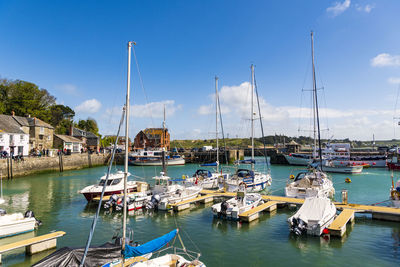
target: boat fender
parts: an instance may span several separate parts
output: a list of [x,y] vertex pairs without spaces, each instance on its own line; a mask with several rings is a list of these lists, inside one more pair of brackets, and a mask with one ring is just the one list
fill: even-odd
[[7,214],[6,212],[7,211],[1,208],[0,209],[0,216]]
[[351,183],[352,182],[351,179],[347,177],[345,180],[346,183]]

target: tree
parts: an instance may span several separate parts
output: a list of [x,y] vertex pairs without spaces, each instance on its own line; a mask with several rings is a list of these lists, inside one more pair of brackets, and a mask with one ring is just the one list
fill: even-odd
[[98,126],[96,120],[92,118],[88,118],[87,120],[79,120],[75,127],[77,127],[83,130],[94,133],[94,134],[99,135],[98,130],[99,132]]

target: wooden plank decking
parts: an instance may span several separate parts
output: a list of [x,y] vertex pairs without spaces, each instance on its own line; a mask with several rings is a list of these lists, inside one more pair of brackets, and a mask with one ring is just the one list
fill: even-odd
[[262,204],[256,207],[244,212],[240,214],[239,215],[240,220],[248,222],[250,222],[258,218],[259,217],[259,213],[265,210],[271,211],[277,209],[277,206],[278,202],[274,201],[269,201],[267,202]]
[[343,236],[346,231],[346,226],[349,221],[354,221],[354,218],[355,210],[351,209],[343,209],[343,210],[335,219],[328,228],[329,232],[330,230],[331,235],[338,236]]

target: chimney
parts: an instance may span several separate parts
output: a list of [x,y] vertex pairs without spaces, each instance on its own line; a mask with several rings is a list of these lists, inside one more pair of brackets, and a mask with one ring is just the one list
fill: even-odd
[[72,124],[70,125],[69,134],[71,136],[73,136],[73,125]]
[[14,118],[15,114],[14,110],[12,110],[11,114]]

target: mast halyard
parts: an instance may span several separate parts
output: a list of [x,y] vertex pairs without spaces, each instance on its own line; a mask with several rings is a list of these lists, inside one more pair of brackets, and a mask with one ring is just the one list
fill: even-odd
[[216,165],[216,171],[219,172],[219,148],[218,131],[218,96],[218,78],[219,77],[215,76],[215,88],[216,96],[215,94],[216,101],[215,99],[216,107],[216,145],[217,153],[216,151],[217,156]]
[[253,101],[254,95],[254,66],[252,63],[251,68],[251,145],[252,149],[251,154],[251,170],[254,171],[254,104],[253,106],[254,100]]
[[313,33],[311,30],[311,38],[312,58],[312,64],[313,84],[313,93],[315,114],[316,120],[314,118],[314,145],[315,143],[315,123],[317,124],[318,138],[318,152],[321,171],[322,169],[322,151],[321,147],[320,130],[319,116],[318,105],[317,89],[316,84],[315,65],[314,60],[314,44]]
[[[125,117],[126,115],[125,126],[125,150],[124,173],[124,187],[123,210],[123,224],[122,247],[122,251],[126,250],[125,249],[126,235],[126,230],[127,208],[127,203],[126,199],[127,193],[127,187],[128,167],[128,163],[129,141],[129,121],[130,99],[130,86],[131,64],[131,47],[137,43],[130,41],[128,43],[128,61],[127,82],[127,86],[126,101],[125,108],[126,112]],[[122,257],[122,261],[124,262],[124,257]]]

